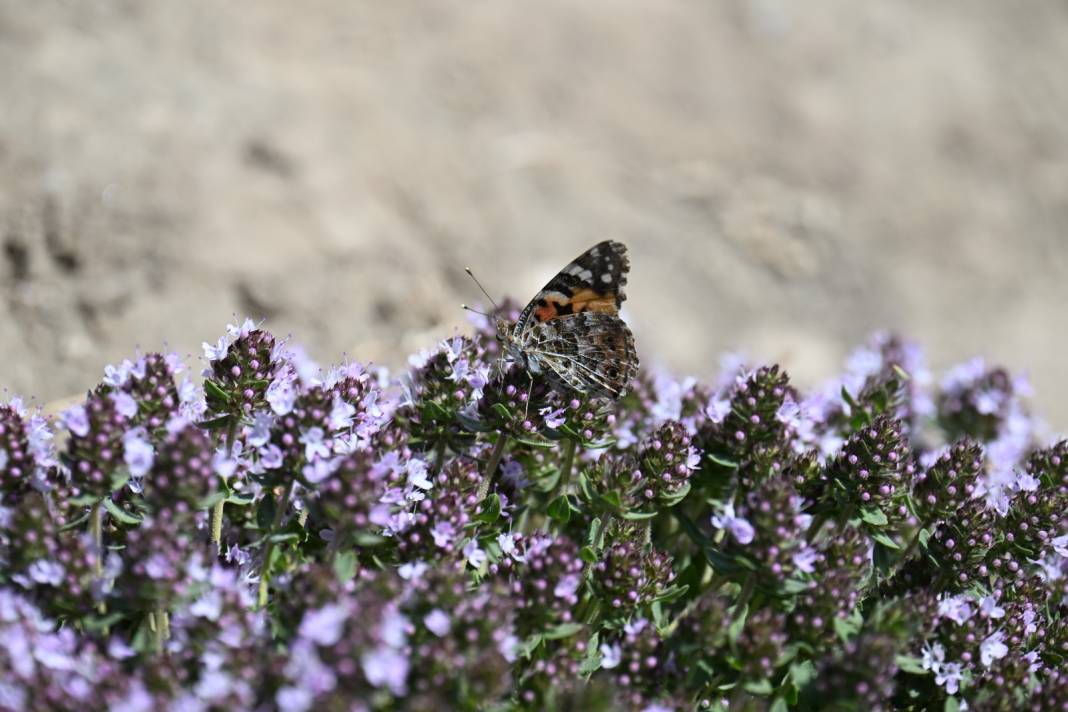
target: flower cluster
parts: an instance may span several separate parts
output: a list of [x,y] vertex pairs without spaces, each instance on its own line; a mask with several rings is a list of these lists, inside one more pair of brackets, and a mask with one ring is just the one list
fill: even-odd
[[54,421],[12,399],[0,414],[0,709],[502,710],[957,709],[1053,709],[1068,691],[1068,442],[1041,443],[1022,379],[975,360],[934,381],[914,344],[881,334],[850,357],[841,376],[809,394],[796,389],[782,368],[729,361],[714,385],[643,370],[624,399],[612,403],[574,393],[503,360],[492,322],[479,316],[472,336],[456,335],[409,359],[409,368],[395,376],[354,362],[323,370],[260,326],[246,321],[204,348],[202,389],[174,355],[150,353],[107,368],[102,381]]

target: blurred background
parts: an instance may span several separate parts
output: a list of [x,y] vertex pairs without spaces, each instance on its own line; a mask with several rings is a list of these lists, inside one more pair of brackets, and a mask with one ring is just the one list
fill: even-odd
[[627,310],[643,361],[710,378],[725,350],[782,362],[802,385],[836,373],[845,354],[875,330],[889,327],[923,343],[936,369],[978,354],[1031,374],[1040,410],[1057,430],[1068,430],[1066,283],[1068,268],[1068,4],[1065,0],[857,2],[853,0],[543,0],[537,4],[460,0],[185,2],[0,0],[0,387],[47,401],[81,392],[98,381],[105,363],[165,346],[194,355],[236,315],[263,318],[274,333],[290,334],[324,364],[348,357],[392,365],[467,323],[458,305],[481,299],[461,269],[470,264],[492,292],[525,300],[567,261],[602,238],[627,242],[632,263]]

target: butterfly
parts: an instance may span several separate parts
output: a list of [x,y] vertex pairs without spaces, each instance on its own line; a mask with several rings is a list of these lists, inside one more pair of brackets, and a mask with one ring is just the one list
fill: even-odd
[[606,241],[593,246],[566,266],[541,289],[522,311],[514,325],[503,319],[496,319],[497,335],[507,357],[525,369],[531,377],[542,376],[557,389],[616,400],[626,395],[639,367],[631,332],[618,313],[625,296],[622,289],[626,283],[629,264],[625,245],[614,241]]

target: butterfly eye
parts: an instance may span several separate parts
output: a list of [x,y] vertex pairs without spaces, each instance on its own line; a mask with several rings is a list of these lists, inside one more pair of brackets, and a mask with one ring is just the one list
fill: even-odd
[[496,340],[500,343],[503,343],[504,339],[502,335],[498,334],[495,335]]

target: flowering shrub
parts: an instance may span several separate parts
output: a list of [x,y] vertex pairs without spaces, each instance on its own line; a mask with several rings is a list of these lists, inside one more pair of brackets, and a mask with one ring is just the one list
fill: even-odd
[[800,393],[779,368],[730,364],[716,386],[645,371],[624,400],[610,404],[558,391],[498,363],[499,350],[487,320],[470,337],[456,336],[410,359],[411,369],[397,378],[353,363],[322,372],[295,349],[248,321],[204,349],[203,388],[174,356],[149,354],[107,369],[104,381],[55,421],[14,399],[0,408],[0,709],[224,710],[831,709],[1056,709],[1068,696],[1068,442],[1047,444],[1027,408],[1025,381],[973,360],[933,384],[914,346],[882,335],[852,356],[842,377],[813,393]]

